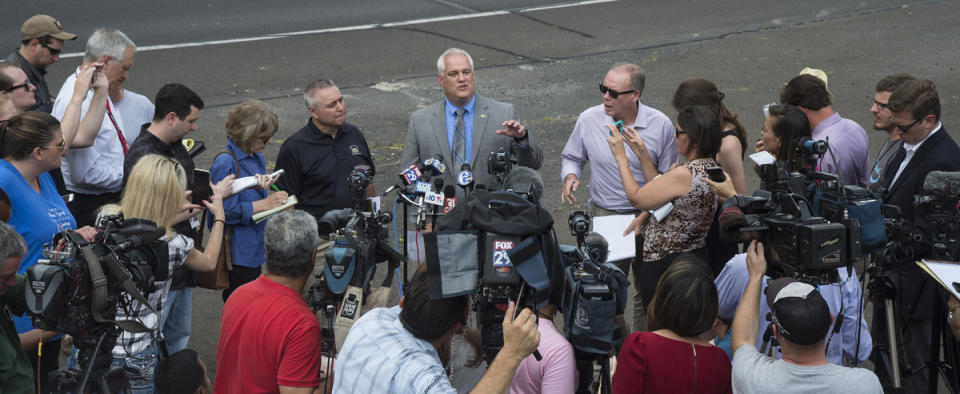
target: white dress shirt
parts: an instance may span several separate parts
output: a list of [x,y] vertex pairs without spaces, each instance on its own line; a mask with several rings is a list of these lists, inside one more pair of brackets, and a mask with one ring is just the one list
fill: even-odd
[[[66,188],[71,191],[86,194],[100,194],[120,191],[122,187],[123,173],[124,151],[116,129],[109,115],[105,114],[98,134],[92,146],[85,148],[70,148],[62,161],[61,168]],[[79,69],[66,79],[60,89],[51,114],[59,120],[63,118],[71,98]],[[139,127],[131,130],[122,130],[128,146],[139,136]],[[120,127],[125,127],[122,117],[115,104],[108,97],[108,104],[113,110],[113,115]],[[93,94],[91,90],[83,101],[81,112],[81,119],[85,116],[89,108]]]

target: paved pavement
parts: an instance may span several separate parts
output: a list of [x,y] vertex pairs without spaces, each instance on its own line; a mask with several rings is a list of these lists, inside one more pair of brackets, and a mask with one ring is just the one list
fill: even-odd
[[[276,109],[281,121],[279,134],[264,154],[273,162],[281,141],[305,124],[307,116],[300,98],[301,88],[316,77],[332,78],[340,84],[348,105],[349,120],[366,132],[378,167],[377,190],[382,190],[393,181],[410,113],[442,97],[434,75],[436,57],[449,46],[462,47],[475,57],[479,93],[515,104],[522,121],[544,142],[545,205],[562,226],[571,209],[586,209],[587,188],[580,188],[574,207],[560,206],[559,154],[580,111],[600,102],[595,86],[612,63],[627,61],[640,63],[647,71],[647,87],[641,100],[673,117],[668,102],[678,83],[695,75],[715,81],[726,94],[725,104],[739,114],[751,141],[759,137],[761,104],[776,101],[779,86],[806,66],[821,68],[828,73],[838,112],[868,128],[872,155],[876,154],[885,136],[869,129],[871,117],[868,111],[876,81],[889,73],[907,72],[936,81],[943,104],[943,122],[957,139],[959,77],[957,71],[960,28],[954,23],[960,13],[960,3],[940,1],[837,1],[775,2],[752,0],[717,2],[698,0],[638,2],[618,1],[533,11],[523,9],[555,2],[485,1],[468,5],[480,13],[506,8],[509,12],[456,20],[394,25],[385,24],[446,15],[470,15],[459,3],[402,0],[389,7],[382,2],[364,1],[333,5],[302,1],[286,2],[281,10],[272,3],[172,2],[174,10],[162,10],[110,0],[98,4],[115,6],[107,15],[73,4],[55,4],[37,8],[60,17],[68,29],[85,35],[97,25],[119,26],[141,45],[174,44],[373,24],[367,28],[226,44],[150,50],[139,53],[126,87],[151,97],[162,83],[178,81],[194,88],[208,102],[194,137],[206,141],[209,150],[196,163],[204,168],[224,143],[222,125],[228,107],[245,99],[261,99]],[[189,346],[198,349],[213,372],[221,300],[216,293],[200,289],[194,293],[194,335]],[[54,90],[80,60],[72,57],[53,66],[47,78]],[[4,26],[17,26],[32,10],[18,9],[0,19]],[[66,52],[81,51],[83,38],[67,45]],[[557,228],[563,242],[573,242],[566,228]],[[748,187],[759,186],[755,175],[748,174]],[[163,12],[173,17],[153,18]]]

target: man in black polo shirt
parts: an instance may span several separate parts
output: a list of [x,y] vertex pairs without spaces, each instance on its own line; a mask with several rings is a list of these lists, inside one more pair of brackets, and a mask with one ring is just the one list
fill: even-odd
[[[139,136],[130,146],[124,161],[124,185],[134,165],[145,155],[156,154],[174,159],[182,165],[185,171],[187,180],[187,190],[191,190],[195,185],[194,174],[195,164],[181,141],[192,131],[195,130],[200,110],[204,109],[204,103],[198,95],[186,86],[178,83],[169,83],[160,88],[155,99],[155,109],[152,123],[142,124]],[[193,273],[182,264],[172,274],[171,287],[163,306],[163,331],[168,351],[172,354],[186,347],[190,333]],[[185,211],[176,219],[180,222],[173,226],[177,232],[193,238],[199,225],[195,214],[198,210]]]
[[[304,100],[311,117],[307,124],[283,143],[278,154],[276,168],[285,171],[276,183],[280,189],[299,198],[298,208],[306,211],[318,219],[330,210],[352,207],[352,198],[347,179],[356,166],[369,166],[372,176],[375,169],[367,143],[361,131],[355,126],[346,122],[347,112],[343,96],[337,86],[330,80],[320,79],[309,84],[304,90]],[[372,183],[366,195],[374,195]]]
[[6,61],[17,64],[26,74],[31,84],[35,86],[36,103],[27,110],[51,113],[53,106],[53,98],[50,93],[45,78],[47,67],[60,60],[60,54],[63,49],[65,40],[74,40],[78,37],[72,33],[65,32],[60,22],[51,16],[45,15],[35,15],[24,22],[21,28],[21,46],[7,57]]

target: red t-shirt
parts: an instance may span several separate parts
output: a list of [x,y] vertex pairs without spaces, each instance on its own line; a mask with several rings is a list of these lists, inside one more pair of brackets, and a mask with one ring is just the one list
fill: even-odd
[[731,363],[725,353],[719,347],[696,345],[670,339],[651,332],[634,332],[627,337],[619,354],[616,370],[612,379],[612,393],[732,393],[731,380]]
[[314,387],[319,385],[321,338],[321,328],[312,311],[308,308],[300,294],[261,275],[258,279],[240,287],[231,294],[223,308],[217,351],[214,393],[279,393],[278,385],[300,387]]

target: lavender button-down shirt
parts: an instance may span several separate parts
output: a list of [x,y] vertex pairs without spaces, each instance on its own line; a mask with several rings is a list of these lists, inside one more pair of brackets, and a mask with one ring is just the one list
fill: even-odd
[[818,170],[822,172],[837,174],[841,176],[844,184],[866,187],[868,182],[869,167],[869,141],[865,130],[856,122],[843,118],[839,114],[835,113],[815,127],[811,134],[814,140],[828,140],[830,149],[819,163]]
[[[606,140],[609,135],[608,125],[615,123],[613,118],[605,114],[602,104],[589,108],[581,113],[562,153],[562,167],[561,180],[571,173],[576,175],[582,181],[581,173],[586,162],[590,160],[591,178],[589,184],[590,197],[593,203],[604,209],[621,212],[636,210],[627,199],[616,161]],[[663,173],[669,169],[670,165],[678,161],[674,127],[668,117],[659,111],[640,103],[635,121],[630,125],[642,138],[652,161],[658,172]],[[631,171],[641,187],[644,183],[640,161],[628,147],[626,153]]]

